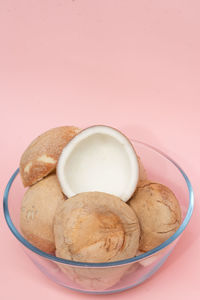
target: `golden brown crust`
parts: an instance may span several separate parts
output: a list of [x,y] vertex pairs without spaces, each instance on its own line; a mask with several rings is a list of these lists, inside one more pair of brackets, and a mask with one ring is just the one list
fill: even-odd
[[20,162],[20,173],[24,186],[29,186],[35,183],[41,179],[46,176],[54,170],[55,170],[58,159],[63,149],[70,140],[81,130],[76,127],[72,126],[62,126],[64,127],[59,127],[51,129],[36,138],[27,148],[22,155]]
[[66,198],[63,194],[55,174],[52,174],[35,184],[30,187],[25,193],[22,202],[20,216],[20,227],[23,234],[26,239],[32,244],[41,250],[48,253],[52,254],[55,250],[55,246],[53,230],[53,219],[58,205],[62,203]]
[[135,214],[126,203],[116,196],[100,192],[85,192],[68,199],[65,203],[63,203],[56,213],[54,221],[54,230],[56,246],[56,255],[62,258],[86,262],[99,262],[114,261],[134,257],[138,249],[139,243],[140,230],[138,220]]
[[150,250],[158,246],[172,235],[173,235],[180,225],[181,221],[181,212],[180,207],[178,201],[173,193],[170,189],[163,185],[158,183],[151,182],[146,180],[141,182],[136,191],[134,195],[131,199],[128,204],[133,208],[137,215],[140,223],[141,229],[141,236],[139,250],[145,252]]

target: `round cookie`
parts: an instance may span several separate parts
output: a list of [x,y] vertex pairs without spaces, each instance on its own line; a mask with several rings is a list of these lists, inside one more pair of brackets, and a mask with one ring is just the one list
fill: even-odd
[[180,225],[181,221],[181,210],[178,201],[173,193],[170,189],[165,186],[161,184],[148,181],[143,181],[137,189],[134,195],[131,199],[128,204],[132,207],[138,217],[141,228],[141,237],[140,241],[139,250],[145,252],[150,250],[158,246],[166,240],[173,235]]
[[36,138],[28,147],[24,152],[20,160],[20,173],[24,187],[29,186],[35,183],[43,178],[53,171],[56,167],[57,162],[62,150],[66,145],[76,134],[80,132],[79,128],[72,126],[62,126],[64,127],[59,127],[51,129]]
[[56,210],[58,205],[63,203],[66,198],[63,194],[55,174],[52,174],[30,187],[25,193],[22,202],[20,214],[20,227],[23,234],[26,239],[32,244],[36,247],[45,252],[52,254],[55,252],[55,246],[53,230],[53,221]]

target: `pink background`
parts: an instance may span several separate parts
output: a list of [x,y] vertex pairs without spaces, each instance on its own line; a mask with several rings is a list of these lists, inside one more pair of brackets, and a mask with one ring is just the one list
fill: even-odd
[[[140,286],[119,294],[100,297],[112,299],[175,299],[200,299],[200,219],[199,215],[200,145],[200,6],[199,0],[170,0],[166,1],[152,0],[135,1],[131,0],[42,0],[38,1],[32,0],[0,0],[0,48],[1,158],[1,193],[14,170],[18,167],[20,156],[31,140],[44,131],[56,126],[73,124],[81,127],[99,123],[115,126],[131,137],[147,142],[159,148],[177,161],[187,173],[194,187],[196,204],[192,219],[174,251],[165,264],[152,278]],[[85,295],[62,288],[51,282],[35,268],[24,254],[17,240],[13,237],[4,220],[1,207],[0,214],[0,237],[1,241],[0,254],[0,296],[2,300],[23,299],[99,299],[100,296]]]

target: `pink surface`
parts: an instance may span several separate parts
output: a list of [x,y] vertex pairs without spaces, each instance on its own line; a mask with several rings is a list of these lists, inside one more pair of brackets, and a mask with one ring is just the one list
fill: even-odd
[[72,124],[82,127],[100,123],[114,126],[120,129],[129,136],[149,143],[159,148],[177,161],[187,173],[194,187],[196,204],[192,219],[184,234],[164,266],[149,280],[138,287],[119,294],[108,296],[92,296],[80,294],[60,287],[50,281],[36,269],[24,254],[18,242],[12,235],[3,218],[2,207],[0,211],[1,226],[0,233],[1,244],[0,251],[1,276],[0,300],[19,299],[84,299],[88,298],[95,299],[103,298],[116,299],[168,299],[200,299],[200,233],[199,203],[200,129],[200,46],[199,36],[200,20],[199,16],[200,4],[199,0],[171,0],[167,1],[145,0],[138,1],[126,0],[85,0],[17,1],[9,0],[0,2],[0,90],[1,112],[1,174],[0,181],[2,194],[9,177],[18,166],[21,153],[33,138],[48,129],[56,126]]

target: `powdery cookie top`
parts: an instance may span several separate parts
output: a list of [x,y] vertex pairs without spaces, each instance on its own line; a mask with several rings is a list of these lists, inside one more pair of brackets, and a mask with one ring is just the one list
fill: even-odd
[[57,162],[62,150],[71,139],[81,130],[76,127],[72,126],[64,126],[60,127],[54,128],[44,133],[36,138],[28,147],[23,154],[20,161],[20,173],[24,186],[30,186],[44,177],[54,170],[56,167]]
[[20,217],[20,227],[23,234],[26,239],[32,244],[36,247],[45,252],[50,253],[54,253],[55,249],[55,246],[53,230],[53,220],[58,204],[62,204],[66,198],[63,194],[57,179],[56,175],[52,174],[30,187],[25,193],[22,202]]
[[141,236],[139,249],[146,252],[156,247],[173,235],[180,225],[181,221],[181,212],[180,207],[178,201],[173,193],[170,189],[163,185],[158,183],[154,183],[149,181],[144,181],[140,183],[140,184],[131,200],[130,199],[129,204],[134,210],[139,220],[141,228]]
[[132,257],[134,257],[138,249],[139,244],[140,230],[137,217],[131,208],[119,198],[110,194],[99,192],[85,192],[72,197],[62,204],[56,214],[54,221],[54,231],[56,247],[56,256],[66,259],[85,262],[102,262],[115,261]]

